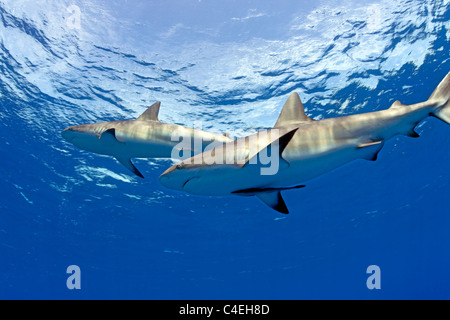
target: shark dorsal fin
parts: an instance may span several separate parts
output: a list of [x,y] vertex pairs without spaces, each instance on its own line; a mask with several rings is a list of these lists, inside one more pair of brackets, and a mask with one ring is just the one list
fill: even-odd
[[394,109],[399,107],[403,107],[406,105],[404,105],[399,101],[398,100],[396,101],[391,105],[390,109]]
[[161,103],[158,101],[148,108],[142,115],[137,118],[137,120],[152,121],[158,121],[158,117],[160,106]]
[[112,128],[105,130],[99,137],[103,144],[113,145],[117,143],[119,143],[121,142],[117,140],[116,136],[116,132],[115,128]]
[[[123,142],[119,141],[116,136],[116,130],[115,128],[111,128],[109,129],[104,131],[99,138],[105,146],[112,147],[122,144],[123,146]],[[131,159],[127,157],[119,156],[114,156],[119,162],[136,175],[142,178],[144,178],[144,177],[134,165],[131,161]]]
[[313,121],[313,119],[309,118],[306,114],[302,103],[298,94],[294,91],[289,97],[284,105],[282,110],[276,123],[274,127],[278,127],[300,122],[307,121]]

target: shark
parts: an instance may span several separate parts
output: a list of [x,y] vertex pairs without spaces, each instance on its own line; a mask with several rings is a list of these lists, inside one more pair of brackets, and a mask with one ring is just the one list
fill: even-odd
[[132,120],[114,121],[71,126],[63,130],[61,134],[64,139],[81,149],[99,154],[113,156],[119,162],[138,177],[145,178],[135,166],[131,160],[133,158],[175,158],[186,158],[218,145],[232,141],[227,134],[214,134],[205,131],[159,121],[158,117],[161,103],[158,101],[152,105],[136,119]]
[[[255,196],[272,209],[285,214],[290,213],[281,193],[284,190],[304,188],[306,182],[356,159],[375,161],[386,140],[398,135],[404,135],[416,138],[420,136],[414,129],[421,121],[429,116],[434,116],[450,125],[450,73],[448,73],[435,89],[427,101],[409,105],[405,105],[397,100],[387,109],[367,113],[317,120],[308,117],[298,94],[294,92],[287,99],[273,128],[240,138],[184,160],[168,168],[159,178],[160,183],[168,188],[196,195],[213,196]],[[270,153],[277,156],[278,163],[276,172],[272,174],[261,174],[267,162],[263,156]]]

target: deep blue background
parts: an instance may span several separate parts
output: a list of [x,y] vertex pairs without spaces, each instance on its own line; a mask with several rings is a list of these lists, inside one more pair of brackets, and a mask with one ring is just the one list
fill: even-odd
[[[307,188],[283,193],[291,212],[289,216],[278,215],[253,198],[227,197],[196,197],[168,190],[159,185],[157,177],[173,162],[169,160],[136,160],[136,164],[147,179],[137,179],[113,159],[82,151],[63,141],[59,132],[69,125],[134,118],[157,100],[162,101],[160,120],[192,126],[195,120],[204,120],[204,127],[243,136],[256,128],[272,126],[285,99],[294,90],[300,94],[309,115],[317,119],[385,109],[398,99],[405,104],[425,101],[450,68],[449,1],[380,1],[354,2],[326,1],[313,5],[308,1],[253,2],[249,1],[114,1],[105,3],[101,1],[0,1],[0,190],[0,298],[123,299],[301,299],[308,298],[369,299],[450,298],[450,222],[448,204],[450,157],[450,127],[436,118],[427,118],[417,130],[422,138],[396,137],[386,143],[376,163],[358,160],[306,184]],[[66,268],[73,263],[81,268],[81,291],[66,289]],[[366,267],[375,264],[381,268],[381,290],[366,289]],[[81,14],[80,29],[68,27],[70,4],[79,6]]]

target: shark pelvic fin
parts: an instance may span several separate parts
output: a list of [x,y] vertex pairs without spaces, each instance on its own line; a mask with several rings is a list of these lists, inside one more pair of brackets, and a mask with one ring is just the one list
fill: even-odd
[[139,177],[141,178],[145,178],[144,177],[140,172],[134,165],[131,161],[131,159],[124,157],[116,157],[117,160],[129,170]]
[[135,120],[150,121],[159,121],[158,118],[159,111],[160,109],[160,104],[162,104],[158,101],[151,106],[140,116]]
[[380,141],[369,142],[360,144],[357,147],[357,149],[361,150],[362,156],[361,154],[361,158],[371,161],[376,161],[378,157],[378,154],[384,145],[384,141],[380,140]]
[[257,194],[256,196],[263,202],[268,206],[277,211],[284,214],[289,214],[289,211],[284,200],[281,195],[280,191],[274,191],[272,192],[265,192]]
[[290,124],[295,123],[306,121],[314,121],[313,119],[309,118],[306,114],[302,103],[298,94],[294,91],[289,97],[284,105],[277,121],[274,127],[286,126]]
[[275,148],[275,152],[278,148],[278,153],[281,161],[282,159],[287,165],[287,162],[282,158],[282,154],[284,150],[296,132],[297,132],[298,128],[296,128],[292,130],[279,137],[271,143],[257,152],[257,153],[250,157],[249,158],[242,166],[243,167],[249,164],[255,164],[260,163],[257,160],[260,153],[264,150],[266,150],[266,154],[269,154],[269,149],[271,155],[273,151],[272,147],[273,148]]
[[260,200],[273,209],[279,212],[288,215],[289,211],[281,195],[281,190],[286,190],[304,188],[306,185],[300,185],[291,187],[271,188],[252,188],[234,191],[232,194],[243,196],[257,196]]
[[[115,130],[116,129],[112,128],[103,132],[99,139],[101,139],[101,140],[103,144],[112,146],[118,143],[122,144],[124,143],[118,140],[117,139],[115,135]],[[130,158],[124,157],[115,157],[119,162],[136,175],[142,178],[144,178],[144,177],[139,171],[132,163]]]

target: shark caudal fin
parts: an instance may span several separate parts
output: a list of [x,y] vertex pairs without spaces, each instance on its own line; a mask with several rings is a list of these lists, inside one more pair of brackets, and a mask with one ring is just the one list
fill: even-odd
[[450,125],[450,71],[446,76],[440,83],[434,91],[430,97],[428,101],[432,102],[437,104],[436,109],[432,114],[434,116],[440,119]]

